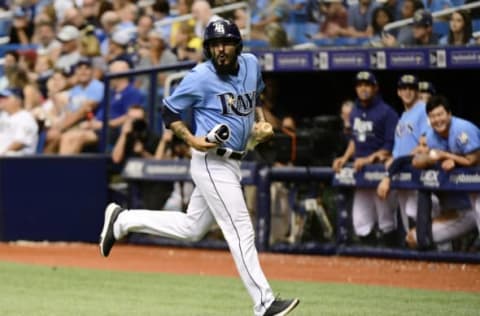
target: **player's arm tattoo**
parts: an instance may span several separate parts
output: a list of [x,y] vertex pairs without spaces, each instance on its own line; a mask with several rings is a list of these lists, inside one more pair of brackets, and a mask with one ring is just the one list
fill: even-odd
[[183,140],[188,144],[189,144],[189,139],[192,135],[190,131],[183,121],[177,121],[172,123],[171,122],[170,128],[175,134],[177,137]]

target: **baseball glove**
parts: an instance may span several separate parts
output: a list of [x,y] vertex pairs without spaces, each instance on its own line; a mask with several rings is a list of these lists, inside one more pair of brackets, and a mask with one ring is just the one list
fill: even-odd
[[261,143],[265,142],[269,140],[273,137],[274,133],[272,125],[267,122],[263,121],[261,122],[256,122],[253,127],[252,130],[249,140],[247,144],[247,148],[248,150],[252,150],[256,147],[255,146]]

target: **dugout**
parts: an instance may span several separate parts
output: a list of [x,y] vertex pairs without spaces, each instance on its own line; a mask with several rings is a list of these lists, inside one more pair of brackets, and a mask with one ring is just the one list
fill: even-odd
[[[275,94],[274,105],[274,113],[281,117],[289,113],[300,120],[304,118],[327,115],[338,115],[342,101],[355,98],[354,83],[354,78],[358,70],[326,71],[293,71],[286,72],[266,71],[264,75],[267,81],[275,81],[275,88],[279,91]],[[396,93],[397,80],[403,74],[408,73],[416,75],[420,80],[432,82],[435,86],[437,93],[444,94],[450,101],[454,115],[462,117],[472,121],[480,126],[480,110],[478,84],[479,69],[474,68],[456,69],[406,69],[399,70],[371,70],[376,76],[379,83],[380,92],[386,102],[393,106],[399,113],[404,112],[401,103]]]

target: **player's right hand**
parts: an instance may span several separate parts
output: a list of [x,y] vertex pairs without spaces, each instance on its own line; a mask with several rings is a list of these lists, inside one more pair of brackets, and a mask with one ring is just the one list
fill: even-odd
[[377,195],[382,199],[386,199],[388,195],[390,188],[390,180],[387,176],[380,181],[380,182],[377,187]]
[[195,136],[191,135],[193,136],[187,140],[187,144],[191,147],[199,151],[200,151],[204,152],[209,150],[218,146],[218,144],[210,142],[206,140],[205,136]]
[[343,167],[347,161],[348,160],[343,157],[338,157],[340,158],[336,158],[333,163],[332,168],[336,173],[340,172],[340,171]]

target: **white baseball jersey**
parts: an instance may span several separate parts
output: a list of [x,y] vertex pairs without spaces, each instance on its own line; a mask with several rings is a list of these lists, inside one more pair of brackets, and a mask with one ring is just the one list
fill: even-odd
[[35,154],[38,142],[38,126],[32,114],[25,110],[21,110],[11,115],[5,112],[0,112],[0,154],[4,154],[8,147],[13,143],[18,142],[23,144],[24,146],[21,150],[15,153],[22,155]]

